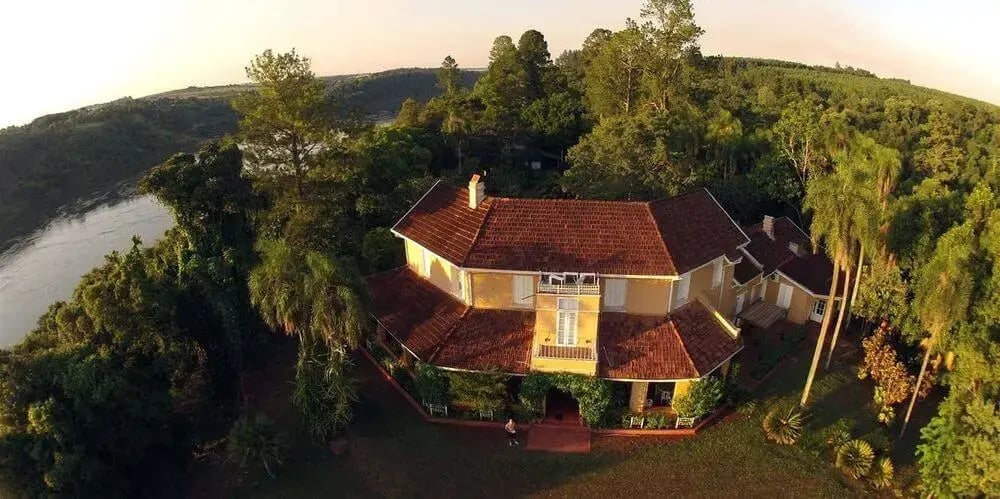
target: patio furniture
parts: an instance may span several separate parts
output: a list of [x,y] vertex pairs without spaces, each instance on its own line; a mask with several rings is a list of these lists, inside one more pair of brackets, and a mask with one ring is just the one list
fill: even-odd
[[646,399],[643,406],[645,408],[643,409],[648,409],[652,407],[653,405],[653,400],[651,399]]
[[665,390],[660,392],[660,400],[661,404],[666,405],[670,405],[671,400],[672,398],[672,394],[668,391]]
[[488,420],[492,421],[494,418],[494,411],[491,409],[487,410],[480,410],[479,413],[480,420]]
[[629,417],[628,428],[631,429],[637,428],[641,429],[644,428],[644,417],[631,416]]
[[675,424],[675,428],[692,428],[695,423],[697,418],[693,417],[678,417]]
[[434,416],[435,414],[439,414],[448,417],[448,406],[443,404],[437,404],[427,403],[426,406],[428,410],[429,415]]

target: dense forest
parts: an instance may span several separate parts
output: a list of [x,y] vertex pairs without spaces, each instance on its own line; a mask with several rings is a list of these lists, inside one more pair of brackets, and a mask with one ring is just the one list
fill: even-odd
[[[399,265],[402,249],[387,229],[438,177],[464,183],[471,172],[485,173],[490,194],[611,199],[653,199],[707,186],[741,222],[784,213],[799,221],[847,278],[859,284],[856,297],[843,296],[855,324],[883,324],[865,340],[866,362],[859,370],[876,381],[875,397],[884,425],[905,433],[911,410],[933,389],[945,394],[935,418],[920,433],[917,492],[939,496],[1000,495],[1000,413],[1000,108],[846,67],[812,68],[792,63],[703,56],[698,47],[701,30],[687,0],[653,0],[620,31],[596,29],[579,48],[553,58],[540,31],[495,38],[488,68],[475,78],[448,55],[435,73],[436,91],[410,94],[389,126],[369,126],[352,119],[344,96],[375,85],[373,112],[411,84],[373,79],[327,84],[313,74],[307,57],[264,51],[246,69],[254,90],[233,96],[231,105],[239,119],[236,135],[197,154],[176,155],[141,179],[140,191],[155,195],[173,211],[177,224],[162,242],[112,255],[81,282],[71,300],[55,304],[23,343],[0,355],[0,479],[27,495],[85,495],[150,492],[182,471],[192,453],[230,433],[232,451],[266,460],[274,452],[273,427],[241,414],[240,374],[268,330],[299,338],[293,401],[316,440],[324,443],[348,427],[355,398],[348,354],[370,330],[367,293],[360,276]],[[810,373],[841,328],[827,312]],[[801,402],[808,407],[811,373]],[[867,356],[875,342],[880,356]]]

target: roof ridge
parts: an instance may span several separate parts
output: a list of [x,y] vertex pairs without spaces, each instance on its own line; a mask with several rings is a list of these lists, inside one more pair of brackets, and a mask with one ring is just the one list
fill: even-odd
[[[465,310],[462,313],[452,324],[434,350],[428,357],[426,362],[433,364],[439,354],[461,321],[466,318],[473,307],[460,302],[465,306]],[[450,299],[452,298],[449,294]]]
[[674,268],[674,273],[679,274],[673,261],[673,257],[666,245],[665,239],[660,227],[660,225],[652,210],[652,201],[644,203],[648,215],[654,229],[659,237],[658,240],[670,264],[670,266]]
[[[683,353],[683,357],[686,359],[692,370],[700,376],[702,374],[698,368],[690,354],[689,347],[684,340],[684,337],[680,334],[679,329],[674,322],[672,312],[668,312],[666,317],[671,327],[669,328],[677,338],[682,347]],[[691,306],[693,303],[697,303],[696,299],[694,302],[688,302],[674,311],[679,311]]]
[[494,201],[503,198],[498,198],[487,196],[483,200],[480,206],[485,206],[485,213],[477,228],[471,243],[459,263],[461,267],[466,267],[470,256],[476,248],[479,243],[484,232],[485,228],[493,213],[493,209]]

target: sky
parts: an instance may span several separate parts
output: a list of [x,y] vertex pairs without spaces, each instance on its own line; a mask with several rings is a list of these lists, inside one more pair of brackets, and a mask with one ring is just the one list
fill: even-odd
[[[493,38],[504,33],[516,38],[527,28],[543,32],[554,57],[567,48],[577,48],[595,27],[619,29],[627,16],[636,17],[644,0],[507,0],[503,1],[433,0],[0,0],[0,39],[6,70],[0,77],[0,127],[26,123],[39,116],[128,96],[137,97],[184,87],[246,82],[244,68],[252,56],[268,48],[283,52],[293,47],[313,60],[313,70],[320,75],[372,72],[400,67],[435,67],[449,53],[464,67],[485,67]],[[914,83],[1000,104],[1000,0],[956,0],[949,2],[918,0],[694,0],[696,21],[706,32],[701,41],[702,53],[782,59],[831,66],[837,63],[865,68],[881,76],[907,78]]]

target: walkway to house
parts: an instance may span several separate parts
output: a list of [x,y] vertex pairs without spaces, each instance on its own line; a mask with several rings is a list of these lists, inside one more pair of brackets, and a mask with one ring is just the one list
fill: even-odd
[[554,452],[589,453],[591,449],[591,432],[589,428],[584,426],[563,424],[552,424],[540,423],[532,426],[528,436],[525,448],[528,450]]
[[741,312],[738,317],[760,328],[765,329],[769,328],[776,322],[785,318],[787,313],[787,310],[772,304],[767,303],[763,301],[758,301]]

